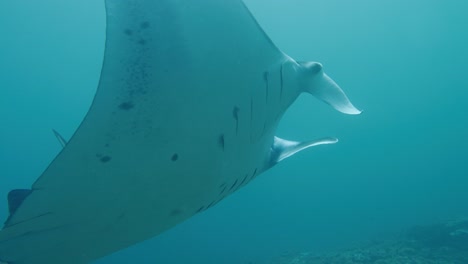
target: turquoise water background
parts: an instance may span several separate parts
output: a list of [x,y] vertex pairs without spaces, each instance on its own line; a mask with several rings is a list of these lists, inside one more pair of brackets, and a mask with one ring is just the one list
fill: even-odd
[[[385,236],[416,224],[425,224],[468,216],[468,2],[461,0],[380,0],[330,0],[326,1],[304,0],[247,0],[247,5],[278,47],[297,60],[315,60],[323,63],[325,71],[341,85],[356,106],[365,110],[361,116],[346,116],[304,93],[284,117],[278,132],[279,136],[295,140],[313,139],[325,136],[336,136],[341,140],[338,144],[313,148],[283,162],[216,206],[155,238],[97,261],[101,263],[261,263],[286,251],[318,251],[348,246],[357,242]],[[0,1],[0,197],[5,197],[9,189],[28,188],[61,149],[50,129],[54,128],[67,138],[73,134],[89,107],[97,86],[103,54],[105,18],[103,0]],[[0,202],[0,219],[7,218],[7,202]]]

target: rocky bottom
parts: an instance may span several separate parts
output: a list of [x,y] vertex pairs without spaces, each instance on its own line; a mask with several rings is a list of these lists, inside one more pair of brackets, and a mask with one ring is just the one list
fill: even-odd
[[316,254],[307,252],[292,254],[286,254],[272,261],[271,264],[468,264],[468,220],[461,220],[426,226],[422,226],[414,227],[405,232],[396,239],[377,243],[375,242],[352,248],[323,254]]

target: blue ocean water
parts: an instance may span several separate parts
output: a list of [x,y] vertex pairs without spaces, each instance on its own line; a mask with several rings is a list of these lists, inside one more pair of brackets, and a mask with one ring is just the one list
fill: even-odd
[[[353,243],[385,235],[416,224],[426,224],[468,216],[468,112],[466,108],[468,95],[468,20],[466,13],[468,2],[460,0],[437,1],[401,0],[312,1],[308,0],[271,1],[263,0],[246,0],[247,5],[278,47],[297,60],[315,60],[323,63],[325,71],[339,83],[357,107],[365,109],[361,116],[342,115],[309,95],[302,95],[284,117],[277,134],[288,139],[302,140],[334,135],[340,139],[339,144],[313,148],[283,162],[216,206],[155,238],[102,259],[96,263],[200,263],[265,263],[270,258],[288,251],[318,251],[343,247]],[[104,1],[61,1],[27,2],[0,1],[0,110],[1,116],[0,145],[0,197],[6,197],[8,190],[29,187],[59,151],[60,147],[50,129],[57,129],[67,138],[71,136],[86,113],[97,87],[104,47]],[[0,205],[0,219],[7,219],[6,199]]]

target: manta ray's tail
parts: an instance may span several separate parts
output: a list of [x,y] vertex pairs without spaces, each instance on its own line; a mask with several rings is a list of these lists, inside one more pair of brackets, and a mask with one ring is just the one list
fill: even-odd
[[299,62],[303,70],[305,84],[304,91],[309,93],[313,95],[317,98],[332,106],[332,107],[341,112],[347,114],[354,114],[352,115],[360,114],[362,111],[355,108],[346,95],[336,83],[327,75],[323,72],[322,65],[316,62]]

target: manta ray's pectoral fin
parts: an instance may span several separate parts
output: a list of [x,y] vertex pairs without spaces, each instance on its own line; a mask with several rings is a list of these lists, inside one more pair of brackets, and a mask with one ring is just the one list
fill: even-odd
[[328,75],[323,72],[322,65],[316,62],[299,62],[300,66],[302,67],[302,71],[304,83],[305,88],[304,86],[303,90],[313,95],[317,98],[332,106],[332,107],[341,112],[347,114],[359,114],[363,112],[355,108],[346,95],[342,90]]
[[326,144],[333,144],[338,142],[338,139],[330,137],[309,141],[299,142],[286,140],[275,136],[273,144],[271,148],[270,159],[269,164],[267,164],[267,168],[271,167],[283,160],[301,151],[310,147]]
[[56,130],[52,129],[53,132],[57,139],[63,148],[64,146],[65,148],[66,143],[67,145],[67,140],[63,139],[65,138],[59,134]]

